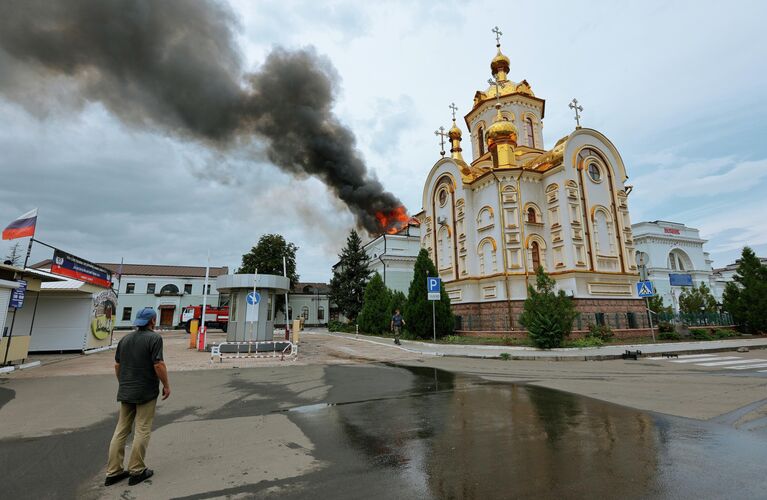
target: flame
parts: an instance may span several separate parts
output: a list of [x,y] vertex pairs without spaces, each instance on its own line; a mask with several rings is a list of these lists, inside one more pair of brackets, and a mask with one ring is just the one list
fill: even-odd
[[394,234],[398,232],[407,225],[411,218],[407,215],[407,209],[403,206],[399,206],[387,213],[379,211],[375,215],[376,218],[381,228],[381,231],[390,234]]

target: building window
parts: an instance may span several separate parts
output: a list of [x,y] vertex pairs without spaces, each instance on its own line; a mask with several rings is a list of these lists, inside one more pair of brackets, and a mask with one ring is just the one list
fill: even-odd
[[638,328],[638,324],[637,320],[636,313],[632,312],[627,312],[627,320],[628,326],[630,329],[634,329]]
[[477,137],[478,144],[479,150],[479,156],[480,156],[484,155],[485,151],[484,138],[484,132],[483,127],[480,126],[478,130]]
[[127,283],[126,286],[125,293],[128,294],[133,294],[135,290],[135,283]]
[[168,284],[164,286],[160,289],[160,294],[165,294],[170,295],[179,294],[179,290],[177,286],[173,284]]
[[601,180],[601,171],[598,165],[597,164],[593,162],[589,164],[588,169],[588,173],[590,178],[595,182],[600,182]]
[[533,148],[535,147],[534,132],[533,124],[532,119],[528,117],[525,122],[526,126],[527,138],[528,145]]
[[132,312],[132,307],[124,307],[123,310],[122,317],[122,321],[129,321],[131,320]]
[[309,316],[309,307],[307,306],[303,306],[302,309],[301,315],[302,317],[305,321],[308,320]]
[[149,294],[154,294],[155,292],[156,284],[154,283],[149,283],[147,284],[146,293]]
[[185,284],[184,287],[184,293],[187,294],[192,294],[192,284]]
[[595,316],[595,323],[600,326],[605,326],[605,314],[603,313],[599,312],[594,314]]
[[531,251],[532,257],[533,269],[536,273],[541,264],[539,242],[533,241],[531,245]]
[[209,283],[207,286],[206,295],[210,295],[211,291],[211,286]]
[[527,210],[527,222],[533,223],[537,223],[536,216],[536,212],[534,208],[530,206]]
[[318,314],[318,321],[324,321],[325,317],[325,311],[324,306],[319,306],[317,316]]

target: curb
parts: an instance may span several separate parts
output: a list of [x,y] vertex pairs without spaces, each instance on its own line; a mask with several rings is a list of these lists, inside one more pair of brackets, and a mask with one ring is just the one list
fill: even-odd
[[[421,350],[400,346],[391,345],[380,337],[361,338],[355,334],[341,334],[334,332],[311,332],[317,334],[324,334],[341,338],[365,342],[383,346],[397,348],[409,352],[428,356],[479,359],[502,359],[500,354],[509,354],[508,360],[529,361],[601,361],[623,359],[623,353],[609,354],[585,354],[579,355],[574,353],[567,355],[529,355],[513,354],[514,350],[520,351],[519,346],[509,351],[496,354],[464,353],[463,354]],[[701,346],[696,348],[684,349],[669,349],[643,353],[640,359],[650,356],[656,357],[671,354],[681,355],[690,354],[728,352],[736,350],[741,346],[713,346],[709,347]],[[755,350],[767,349],[767,339],[761,344],[751,344],[745,347]],[[482,346],[469,346],[473,349],[482,350],[499,349],[503,346]],[[642,350],[642,345],[626,345],[626,350]],[[437,345],[429,343],[421,343],[425,348],[437,348]],[[536,348],[521,348],[526,352],[537,352]],[[410,341],[402,340],[403,344]]]

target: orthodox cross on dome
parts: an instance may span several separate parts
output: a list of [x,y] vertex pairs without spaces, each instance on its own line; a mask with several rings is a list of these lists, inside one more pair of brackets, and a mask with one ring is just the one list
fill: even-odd
[[496,46],[499,47],[500,47],[500,38],[503,34],[498,27],[499,26],[495,26],[491,31],[496,34],[496,42],[497,42]]
[[580,116],[579,112],[583,112],[583,107],[579,105],[577,99],[573,98],[572,102],[569,104],[569,108],[574,110],[575,111],[576,129],[580,129],[581,128],[580,123]]
[[444,147],[445,143],[445,137],[447,137],[444,127],[440,126],[438,130],[434,132],[435,134],[436,135],[440,137],[440,142],[441,150],[440,154],[444,157],[445,155],[445,151]]
[[457,109],[458,109],[454,103],[451,103],[449,107],[451,109],[452,115],[452,119],[455,123],[456,116],[456,113]]
[[488,79],[488,83],[495,86],[496,92],[496,103],[495,107],[500,110],[500,89],[504,86],[506,82],[500,80],[496,77]]

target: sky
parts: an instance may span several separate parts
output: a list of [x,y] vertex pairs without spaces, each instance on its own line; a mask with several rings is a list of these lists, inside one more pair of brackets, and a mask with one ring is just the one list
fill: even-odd
[[[495,50],[494,25],[503,30],[502,49],[511,61],[510,80],[527,79],[536,95],[547,101],[543,132],[546,149],[573,130],[575,123],[568,104],[574,96],[583,105],[582,125],[603,132],[620,150],[634,189],[629,199],[631,221],[668,220],[699,228],[716,267],[732,263],[746,244],[767,257],[767,147],[767,46],[762,35],[767,3],[739,1],[727,5],[711,2],[577,2],[555,1],[529,2],[339,2],[240,0],[230,2],[238,22],[237,41],[247,68],[255,71],[274,47],[297,49],[311,46],[335,67],[340,81],[334,112],[356,135],[358,148],[372,173],[414,213],[420,212],[424,178],[440,156],[435,129],[450,126],[450,102],[455,102],[461,115],[469,111],[475,90],[486,89]],[[209,251],[211,265],[236,267],[262,234],[279,233],[298,246],[298,273],[303,281],[327,281],[354,220],[350,212],[316,178],[295,178],[244,151],[212,152],[199,143],[125,125],[94,101],[78,109],[26,109],[0,96],[0,227],[36,206],[39,210],[37,239],[93,261],[186,265],[204,265]],[[50,250],[35,246],[32,260],[50,257]],[[2,241],[3,258],[12,242]]]

